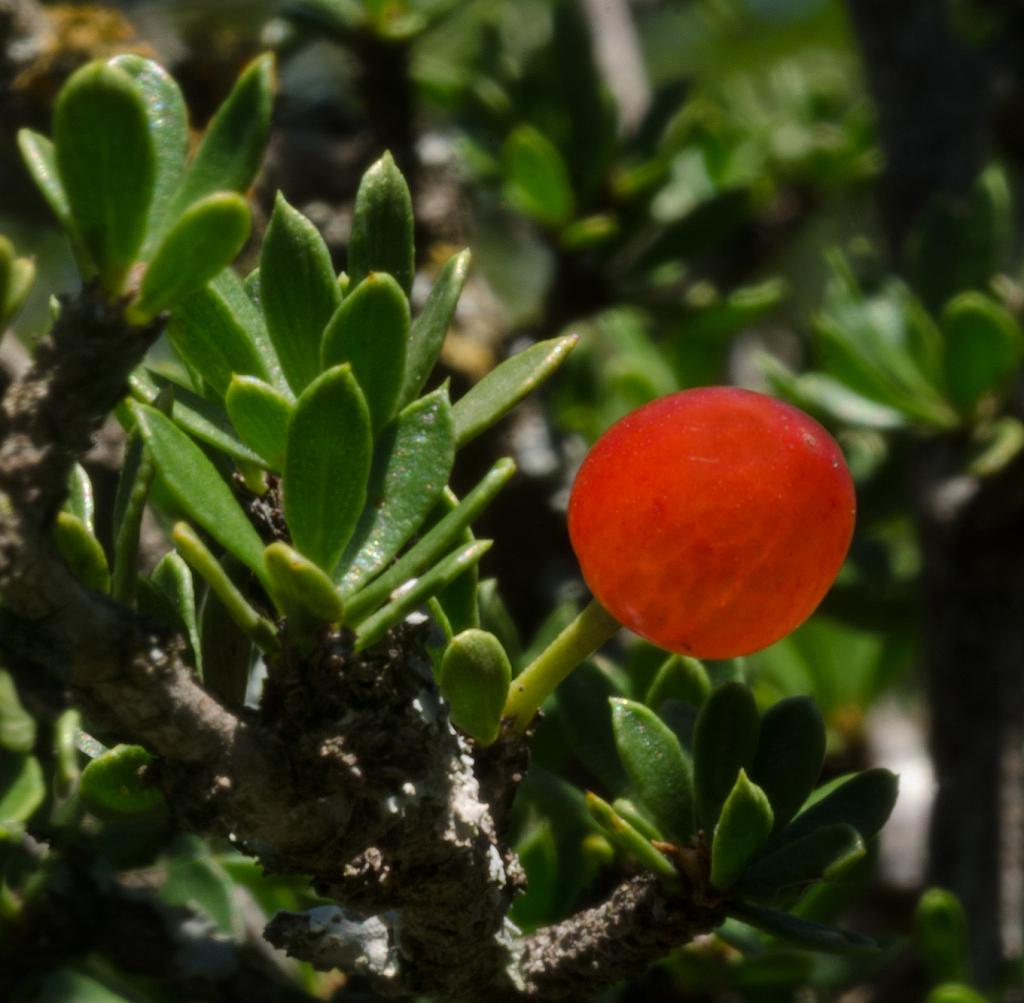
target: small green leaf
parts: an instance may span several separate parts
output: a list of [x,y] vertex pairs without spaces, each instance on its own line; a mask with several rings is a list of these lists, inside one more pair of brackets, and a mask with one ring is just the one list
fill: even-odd
[[57,166],[72,214],[74,229],[94,261],[106,289],[113,294],[119,291],[143,244],[156,178],[156,149],[149,127],[146,103],[138,86],[126,72],[96,61],[78,70],[63,87],[58,98],[54,116],[54,134]]
[[649,813],[666,835],[679,845],[683,845],[694,831],[694,798],[692,768],[689,758],[670,729],[647,706],[628,700],[614,697],[611,701],[613,730],[620,757],[635,790],[637,800]]
[[169,218],[173,218],[202,197],[217,191],[245,192],[253,182],[259,169],[270,132],[273,97],[273,56],[265,55],[253,61],[240,76],[233,89],[211,120],[169,211]]
[[734,785],[722,806],[712,841],[711,881],[718,889],[727,890],[736,882],[771,833],[773,822],[772,810],[764,792],[749,780],[745,771],[741,767]]
[[502,168],[506,180],[505,191],[509,200],[518,210],[545,225],[555,227],[562,226],[570,220],[576,208],[568,169],[560,153],[544,135],[529,125],[520,125],[507,137],[502,152]]
[[826,734],[824,722],[814,701],[808,697],[793,697],[776,702],[761,718],[757,750],[750,773],[751,779],[765,791],[773,808],[776,832],[781,830],[801,808],[817,782],[826,753]]
[[69,478],[68,497],[65,506],[66,510],[79,518],[90,532],[94,532],[94,514],[95,508],[92,483],[87,473],[81,465],[77,463],[73,467]]
[[335,572],[342,595],[350,595],[389,563],[412,537],[438,502],[454,463],[454,433],[451,407],[446,390],[442,388],[408,406],[384,432],[375,447],[364,510]]
[[347,600],[349,622],[356,623],[372,611],[402,584],[419,575],[455,545],[471,523],[490,503],[515,472],[515,464],[508,458],[496,462],[488,473],[457,506],[428,531],[421,539],[388,570]]
[[758,740],[759,718],[753,693],[741,683],[727,683],[712,692],[705,703],[697,720],[694,735],[695,785],[700,824],[709,833],[715,828],[722,805],[733,789],[741,769],[749,771],[754,761]]
[[112,991],[100,981],[66,967],[62,967],[45,975],[36,996],[36,1003],[132,1003],[129,998]]
[[265,550],[265,560],[271,592],[285,613],[298,609],[324,623],[336,623],[342,620],[344,613],[343,603],[332,581],[323,571],[292,548],[282,542],[275,542]]
[[85,587],[104,594],[109,591],[111,580],[106,556],[100,543],[89,531],[83,522],[69,512],[63,511],[58,514],[54,527],[54,542],[59,552],[74,576]]
[[501,713],[506,700],[511,679],[511,664],[503,647],[494,635],[480,629],[469,629],[455,636],[446,648],[442,659],[439,684],[441,694],[449,703],[451,720],[459,728],[485,746],[494,742],[500,731]]
[[132,815],[152,810],[163,803],[163,796],[159,789],[145,782],[141,772],[154,761],[148,750],[136,745],[117,745],[90,762],[82,772],[79,789],[83,801],[89,810],[103,817]]
[[22,706],[13,678],[6,670],[0,669],[0,748],[14,753],[29,753],[34,746],[36,737],[36,727],[35,720]]
[[821,952],[844,955],[878,954],[878,946],[873,940],[855,933],[825,926],[788,914],[743,903],[730,903],[728,911],[730,915],[755,928],[803,948]]
[[836,786],[832,791],[799,814],[781,834],[780,838],[788,843],[827,825],[846,823],[856,829],[865,841],[870,839],[883,827],[895,804],[898,791],[898,777],[887,769],[875,768],[858,773]]
[[287,440],[287,426],[294,408],[293,402],[282,393],[256,377],[235,375],[231,380],[225,396],[225,404],[231,421],[243,442],[261,456],[272,471],[281,472],[284,468]]
[[424,386],[440,355],[445,338],[455,312],[469,269],[471,258],[467,249],[449,258],[439,273],[423,308],[412,324],[408,347],[403,385],[399,400],[400,406],[404,406],[416,398]]
[[166,212],[183,178],[188,144],[188,116],[181,90],[167,71],[156,62],[130,52],[113,57],[107,64],[128,74],[136,83],[144,99],[156,156],[153,196],[146,236],[143,243],[143,254],[152,248],[167,222]]
[[506,360],[485,376],[454,405],[458,449],[487,429],[548,378],[561,364],[578,341],[578,336],[573,334],[540,342]]
[[635,803],[626,798],[621,797],[615,799],[612,806],[617,813],[631,824],[649,840],[661,840],[662,834],[658,829]]
[[372,456],[372,442],[369,411],[349,365],[329,369],[308,386],[299,398],[288,426],[286,457],[282,486],[285,517],[296,549],[330,574],[353,532],[365,501]]
[[672,655],[663,663],[648,690],[644,702],[655,711],[667,700],[676,700],[700,708],[711,692],[711,684],[706,670],[700,661],[692,657],[680,655]]
[[482,540],[459,548],[444,558],[421,576],[410,580],[395,590],[389,603],[360,624],[357,633],[356,651],[363,650],[379,641],[389,629],[469,569],[475,566],[492,545],[490,540]]
[[968,921],[962,905],[956,895],[942,888],[932,887],[923,893],[918,903],[914,919],[914,930],[916,946],[931,980],[936,983],[955,982],[966,982],[970,977],[969,942]]
[[240,281],[232,271],[226,269],[211,283],[187,296],[175,306],[168,329],[169,336],[176,351],[186,365],[202,375],[204,381],[219,395],[225,395],[233,374],[254,376],[271,382],[278,363],[271,345],[261,343],[262,318],[246,297]]
[[132,409],[142,434],[164,483],[183,510],[227,550],[234,555],[264,581],[263,543],[229,488],[215,468],[198,447],[171,420],[155,409],[145,405],[133,404]]
[[678,877],[678,872],[665,856],[652,845],[648,838],[623,817],[609,804],[592,792],[587,792],[586,805],[590,813],[605,832],[612,843],[624,853],[631,856],[649,870],[664,877],[673,878]]
[[24,128],[18,131],[18,144],[24,162],[37,187],[64,229],[70,229],[71,209],[58,171],[53,143],[46,137],[30,129]]
[[43,803],[47,792],[39,760],[34,756],[9,752],[0,752],[0,824],[19,823],[27,821]]
[[233,193],[216,193],[193,203],[177,220],[160,243],[143,277],[138,298],[130,309],[130,317],[136,322],[145,322],[210,281],[234,259],[250,235],[251,216],[248,204],[243,197]]
[[951,401],[963,415],[972,416],[982,398],[988,395],[1000,395],[1007,391],[1024,357],[1024,335],[1015,319],[993,300],[977,292],[966,292],[952,300],[942,311],[941,326],[945,341],[945,376]]
[[555,690],[559,722],[567,745],[578,761],[611,792],[616,793],[626,789],[628,779],[617,751],[612,725],[612,698],[623,695],[609,674],[592,661],[587,661],[575,668]]
[[804,886],[821,879],[834,877],[865,855],[864,843],[859,833],[849,824],[837,824],[823,827],[756,860],[743,872],[734,889],[742,897],[772,905],[781,897],[803,890]]
[[925,1003],[990,1003],[989,999],[969,986],[961,983],[947,983],[934,988],[926,998]]
[[260,299],[269,334],[289,384],[297,395],[321,372],[321,340],[326,326],[342,301],[329,252],[317,229],[279,194],[263,242],[260,260]]
[[179,554],[172,551],[164,555],[153,571],[150,580],[154,586],[169,602],[179,626],[189,639],[197,671],[201,678],[203,673],[202,652],[199,631],[194,583],[191,572],[187,564]]
[[389,274],[375,272],[368,275],[344,300],[331,318],[324,332],[321,351],[321,364],[324,369],[348,362],[367,401],[375,434],[394,416],[402,385],[410,323],[408,299]]
[[[230,611],[211,587],[206,592],[199,614],[199,625],[204,667],[203,686],[229,707],[240,707],[244,704],[253,663],[254,647],[251,636],[238,626]],[[228,556],[222,563],[228,576],[234,581],[242,583],[249,578],[249,570]]]
[[363,174],[356,198],[352,230],[348,252],[348,274],[352,287],[356,286],[372,272],[385,272],[393,277],[408,297],[411,292],[415,271],[413,210],[408,186],[389,153],[385,154]]
[[[144,513],[155,474],[154,464],[144,447],[140,432],[134,428],[128,436],[115,497],[113,526],[114,536],[114,562],[111,589],[112,597],[129,606],[135,606],[138,575],[138,561],[139,541]],[[165,392],[163,399],[158,399],[157,406],[162,413],[166,413],[170,403]]]
[[13,245],[4,237],[0,235],[0,334],[2,334],[8,323],[20,309],[35,279],[35,265],[30,259],[16,257]]

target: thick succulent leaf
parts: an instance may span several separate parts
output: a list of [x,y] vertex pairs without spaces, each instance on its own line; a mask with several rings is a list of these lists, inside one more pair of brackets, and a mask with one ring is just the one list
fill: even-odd
[[54,527],[54,542],[58,551],[76,579],[86,588],[105,593],[110,590],[111,578],[105,553],[99,542],[89,531],[83,522],[69,512],[63,511],[58,514]]
[[253,61],[240,76],[231,92],[211,120],[169,211],[171,219],[198,199],[217,191],[244,192],[251,186],[259,169],[270,132],[273,97],[273,56],[265,55]]
[[444,341],[456,309],[469,269],[471,258],[467,249],[449,258],[439,273],[423,308],[411,325],[403,384],[399,399],[400,406],[404,406],[416,398],[421,391],[440,356]]
[[454,463],[454,426],[446,389],[442,388],[408,406],[384,432],[376,443],[364,510],[335,572],[342,594],[351,595],[390,562],[417,531],[438,502]]
[[152,810],[161,805],[164,799],[159,788],[143,781],[142,771],[153,761],[152,755],[139,745],[117,745],[90,762],[82,772],[79,790],[83,801],[89,809],[102,817],[133,815]]
[[455,636],[446,648],[441,663],[439,685],[442,696],[448,701],[451,720],[459,728],[485,746],[491,744],[498,737],[502,714],[511,681],[511,663],[499,640],[494,635],[480,629],[469,629]]
[[773,808],[776,830],[783,828],[801,808],[817,783],[826,752],[826,734],[824,721],[814,701],[808,697],[790,697],[777,702],[762,715],[756,755],[750,773],[751,779],[765,791]]
[[742,874],[735,887],[737,894],[754,901],[771,904],[817,880],[834,877],[865,855],[865,846],[860,834],[849,824],[837,824],[823,827],[755,860]]
[[694,737],[695,786],[700,825],[709,833],[715,828],[722,806],[732,790],[741,770],[750,771],[756,754],[759,728],[759,717],[753,693],[741,683],[727,683],[712,692],[706,701],[696,722]]
[[918,902],[914,920],[914,932],[917,950],[932,981],[937,983],[950,982],[967,982],[970,976],[968,921],[963,907],[956,895],[945,889],[934,887],[924,892]]
[[356,196],[351,237],[348,252],[348,275],[352,286],[356,287],[372,272],[385,272],[393,277],[408,297],[411,291],[415,268],[414,243],[414,219],[408,186],[389,153],[385,153],[363,176]]
[[548,378],[561,364],[578,341],[578,335],[567,335],[538,343],[506,360],[485,376],[455,404],[457,447],[460,448],[495,423],[520,401]]
[[789,914],[744,903],[733,903],[728,907],[729,914],[751,926],[802,948],[827,953],[846,955],[874,954],[878,952],[878,946],[874,941],[862,935],[812,922]]
[[673,878],[678,877],[678,872],[665,856],[652,845],[649,839],[609,804],[592,792],[586,794],[586,806],[590,813],[607,835],[611,842],[627,855],[632,857],[647,869],[664,877]]
[[72,214],[74,229],[93,260],[108,291],[117,293],[140,250],[145,236],[156,177],[156,148],[150,131],[146,105],[140,88],[126,72],[102,63],[92,63],[77,71],[62,88],[55,107],[54,132],[57,165]]
[[320,234],[310,221],[290,205],[279,192],[263,242],[260,260],[260,300],[269,334],[289,385],[297,395],[321,373],[321,341],[325,328],[342,301],[329,252]]
[[367,405],[349,366],[343,365],[328,370],[309,385],[299,398],[288,425],[286,456],[282,486],[285,517],[296,549],[330,574],[353,532],[365,501],[372,456],[372,439]]
[[284,467],[287,444],[287,427],[295,404],[283,393],[256,377],[236,375],[232,378],[225,395],[225,405],[232,424],[245,445],[261,456],[271,470],[280,473]]
[[990,999],[964,983],[946,983],[934,988],[926,998],[925,1003],[990,1003]]
[[146,321],[202,287],[231,263],[248,238],[251,224],[251,216],[248,204],[242,196],[232,193],[215,193],[192,204],[169,229],[157,247],[151,262],[143,277],[138,298],[131,308],[131,315],[134,320]]
[[711,684],[706,670],[700,661],[692,657],[680,655],[672,655],[660,667],[647,692],[644,702],[653,709],[658,710],[666,700],[676,700],[698,708],[702,706],[711,691]]
[[164,483],[182,510],[226,549],[262,579],[264,575],[262,542],[226,483],[206,456],[174,422],[154,408],[133,403],[132,409],[143,437]]
[[894,807],[898,791],[898,777],[887,769],[873,768],[854,775],[840,783],[826,795],[799,814],[778,837],[787,843],[791,842],[825,826],[846,823],[856,829],[865,841],[871,839],[883,826]]
[[180,555],[171,551],[160,560],[150,577],[151,583],[168,602],[179,625],[189,639],[198,673],[202,677],[202,653],[200,640],[195,591],[191,570]]
[[471,568],[475,566],[491,546],[493,541],[482,540],[460,547],[440,561],[418,578],[411,580],[394,592],[388,604],[361,623],[357,631],[356,650],[363,650],[380,640],[389,629],[418,607],[434,596]]
[[42,770],[38,759],[31,755],[0,751],[0,825],[26,822],[45,800],[46,788]]
[[272,595],[286,615],[294,615],[295,611],[300,611],[300,615],[311,616],[325,624],[341,622],[344,614],[343,603],[332,581],[321,569],[283,542],[277,541],[265,550],[265,562]]
[[18,144],[24,162],[37,187],[60,223],[66,229],[70,228],[71,210],[57,165],[54,146],[50,139],[30,129],[25,128],[18,131]]
[[0,750],[22,754],[30,752],[34,746],[37,732],[34,717],[25,710],[21,702],[12,675],[5,670],[0,669]]
[[510,202],[520,211],[547,226],[558,227],[568,223],[575,210],[575,200],[567,166],[560,153],[544,135],[530,125],[520,125],[508,137],[502,150],[502,167],[505,178],[505,191]]
[[[200,612],[200,632],[204,666],[203,681],[206,688],[229,706],[236,707],[243,705],[247,692],[249,679],[252,668],[254,646],[250,635],[243,631],[232,617],[227,607],[213,589],[207,589]],[[240,578],[239,570],[247,577],[248,571],[240,565],[226,561],[228,573]]]
[[64,508],[80,519],[90,532],[94,532],[94,522],[95,506],[92,482],[88,474],[80,464],[75,463],[69,476],[68,491],[68,497]]
[[386,273],[371,273],[343,301],[327,325],[322,341],[321,364],[324,369],[344,363],[350,364],[368,405],[374,432],[379,431],[394,415],[402,386],[410,322],[408,300],[394,279]]
[[7,238],[0,236],[0,334],[6,329],[8,323],[21,307],[33,284],[35,277],[35,266],[31,259],[16,257],[14,247]]
[[347,605],[350,621],[357,622],[380,604],[397,588],[421,573],[455,546],[475,518],[486,508],[515,472],[515,464],[508,458],[496,462],[486,476],[449,512],[437,523],[405,554],[390,568],[349,599]]
[[184,174],[188,143],[188,119],[186,106],[180,88],[167,71],[156,62],[131,53],[125,53],[110,59],[109,64],[131,76],[142,93],[156,153],[156,161],[153,194],[146,236],[143,242],[143,257],[152,248],[165,225],[174,221],[166,219],[167,211]]
[[695,829],[693,776],[691,763],[674,734],[650,709],[636,702],[614,697],[611,702],[613,730],[620,757],[635,791],[636,799],[657,823],[667,838],[683,845]]
[[723,805],[714,833],[712,844],[711,880],[717,888],[724,890],[732,887],[770,835],[773,822],[771,807],[763,791],[749,780],[745,771],[741,768],[734,785]]
[[239,279],[227,269],[206,286],[192,293],[177,304],[172,314],[168,331],[172,344],[184,363],[195,371],[201,373],[205,382],[219,395],[225,395],[233,374],[254,376],[272,383],[277,363],[276,354],[261,337],[263,321],[258,312],[247,299]]

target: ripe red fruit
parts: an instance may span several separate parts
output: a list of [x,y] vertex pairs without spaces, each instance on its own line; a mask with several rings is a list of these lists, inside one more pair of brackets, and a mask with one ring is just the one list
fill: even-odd
[[587,455],[574,484],[568,512],[569,533],[586,582],[599,602],[623,625],[665,649],[706,658],[728,658],[759,650],[791,632],[813,612],[837,575],[849,547],[855,516],[854,485],[838,445],[816,421],[792,406],[760,394],[736,388],[716,387],[683,391],[655,401],[628,415],[602,436]]

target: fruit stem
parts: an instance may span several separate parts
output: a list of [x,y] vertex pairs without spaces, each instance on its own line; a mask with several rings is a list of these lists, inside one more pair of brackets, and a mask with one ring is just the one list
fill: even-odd
[[532,663],[527,666],[512,682],[502,717],[513,719],[512,731],[524,733],[544,699],[585,659],[615,635],[621,626],[594,598]]

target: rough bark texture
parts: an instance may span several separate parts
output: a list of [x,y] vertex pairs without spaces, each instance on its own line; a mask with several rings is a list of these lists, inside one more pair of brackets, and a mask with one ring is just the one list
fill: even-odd
[[374,648],[356,655],[349,632],[328,633],[313,652],[291,645],[284,626],[280,656],[268,661],[269,677],[260,709],[228,708],[201,686],[185,660],[183,642],[116,602],[81,589],[51,546],[51,531],[73,461],[88,449],[92,435],[124,393],[126,379],[162,326],[131,328],[95,285],[63,300],[60,320],[38,347],[34,363],[5,393],[0,414],[0,594],[3,605],[0,655],[21,685],[53,695],[65,687],[82,709],[89,728],[110,741],[140,741],[161,757],[152,771],[179,825],[229,838],[273,873],[308,875],[319,892],[345,907],[277,918],[266,931],[273,942],[302,957],[367,975],[377,990],[393,996],[430,995],[455,1001],[585,998],[721,921],[703,874],[671,894],[648,878],[627,882],[604,905],[523,940],[504,918],[525,878],[498,828],[526,766],[524,740],[510,737],[481,755],[452,729],[436,689],[424,643],[427,624],[405,623]]

